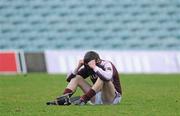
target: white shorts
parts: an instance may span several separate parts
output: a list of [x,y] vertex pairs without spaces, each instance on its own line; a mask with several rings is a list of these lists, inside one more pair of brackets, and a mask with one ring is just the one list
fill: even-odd
[[[97,94],[96,92],[95,99],[95,103],[93,104],[103,104],[102,97],[102,92],[98,92]],[[111,104],[116,104],[120,103],[122,97],[120,93],[116,92],[115,93],[116,95],[114,99]]]

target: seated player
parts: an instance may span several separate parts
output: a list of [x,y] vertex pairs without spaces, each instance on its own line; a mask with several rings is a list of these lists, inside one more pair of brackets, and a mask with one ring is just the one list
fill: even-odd
[[[71,97],[78,87],[80,87],[84,94],[85,95],[80,96],[80,97],[75,104],[81,105],[85,104],[89,101],[93,104],[117,104],[120,102],[122,95],[121,85],[120,82],[118,73],[115,67],[111,62],[100,59],[99,55],[95,52],[94,51],[90,51],[85,54],[85,55],[83,60],[80,60],[78,65],[73,72],[69,75],[67,77],[68,84],[64,91],[63,95],[58,98],[59,100],[53,102],[49,102],[46,104],[51,105],[62,105],[67,104],[67,99],[63,99],[66,98],[71,98]],[[89,76],[91,80],[93,84],[94,85],[89,84],[85,79]]]

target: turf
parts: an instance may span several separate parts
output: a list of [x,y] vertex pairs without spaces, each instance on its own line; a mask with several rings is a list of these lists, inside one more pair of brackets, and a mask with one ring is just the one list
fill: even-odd
[[[27,76],[19,75],[0,75],[0,115],[3,116],[49,116],[53,116],[57,115],[61,116],[65,115],[70,116],[77,116],[75,115],[84,116],[137,116],[180,116],[180,91],[179,93],[180,85],[180,75],[176,74],[158,75],[144,75],[140,74],[132,75],[121,75],[121,81],[123,89],[123,98],[121,103],[117,105],[103,105],[93,106],[89,105],[83,106],[46,106],[46,101],[51,100],[62,93],[63,89],[67,83],[66,83],[63,75],[34,74],[28,74]],[[81,94],[81,92],[77,90],[77,94]]]

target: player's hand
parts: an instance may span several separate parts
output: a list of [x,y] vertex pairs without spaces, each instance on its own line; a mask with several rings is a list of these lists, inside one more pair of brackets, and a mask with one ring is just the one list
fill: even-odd
[[77,66],[72,73],[75,75],[79,72],[78,71],[84,63],[84,61],[83,60],[79,60],[79,62]]
[[84,63],[84,61],[83,60],[79,60],[78,67],[81,67]]
[[93,69],[96,67],[96,61],[94,60],[90,60],[92,61],[88,62],[89,67]]

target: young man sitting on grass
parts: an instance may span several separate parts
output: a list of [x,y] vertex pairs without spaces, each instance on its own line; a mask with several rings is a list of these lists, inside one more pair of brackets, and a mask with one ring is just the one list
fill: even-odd
[[[122,96],[121,84],[117,70],[113,64],[110,61],[102,60],[97,53],[93,51],[90,51],[85,54],[83,60],[79,60],[79,64],[71,74],[67,76],[67,81],[69,82],[67,86],[64,91],[62,96],[58,97],[56,101],[51,102],[47,102],[47,105],[67,105],[71,104],[82,105],[86,104],[89,100],[92,104],[116,104],[120,103]],[[72,94],[73,95],[77,88],[78,87],[80,87],[84,94],[83,96],[77,97],[73,100]],[[93,84],[89,84],[85,79],[89,76]]]

